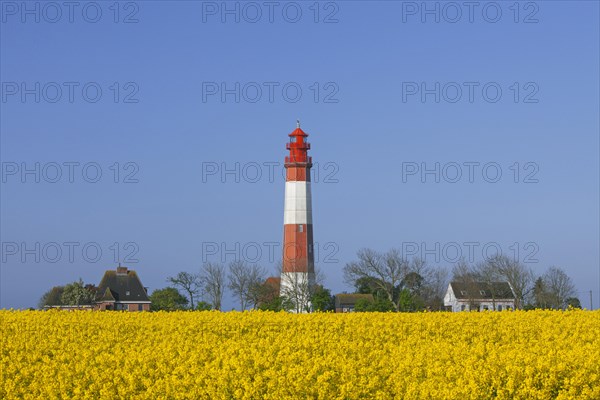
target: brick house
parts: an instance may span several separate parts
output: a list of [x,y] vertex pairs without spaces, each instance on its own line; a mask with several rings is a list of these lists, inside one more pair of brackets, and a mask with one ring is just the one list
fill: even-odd
[[116,270],[107,270],[104,275],[98,287],[96,298],[94,305],[97,310],[148,311],[149,311],[151,303],[147,293],[147,289],[142,284],[136,272],[127,268],[119,265]]
[[335,312],[340,313],[353,312],[356,304],[358,300],[365,299],[370,302],[374,302],[374,298],[372,294],[350,294],[342,293],[335,295]]
[[516,297],[512,288],[508,282],[451,282],[448,287],[444,300],[444,304],[449,311],[457,312],[460,311],[482,311],[486,310],[499,311],[515,308]]

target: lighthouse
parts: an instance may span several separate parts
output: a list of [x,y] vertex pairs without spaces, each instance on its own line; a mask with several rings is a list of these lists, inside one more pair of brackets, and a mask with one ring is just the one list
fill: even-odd
[[307,312],[311,309],[310,298],[315,282],[312,212],[311,189],[311,176],[312,158],[307,155],[311,145],[307,142],[308,135],[300,128],[300,124],[298,120],[297,127],[289,136],[289,143],[285,146],[289,153],[285,158],[286,179],[285,186],[283,254],[280,287],[280,294],[290,301],[293,312]]

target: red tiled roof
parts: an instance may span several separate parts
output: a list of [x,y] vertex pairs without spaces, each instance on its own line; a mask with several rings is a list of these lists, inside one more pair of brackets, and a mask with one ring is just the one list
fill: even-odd
[[265,282],[265,284],[268,284],[279,290],[281,279],[280,277],[268,277]]

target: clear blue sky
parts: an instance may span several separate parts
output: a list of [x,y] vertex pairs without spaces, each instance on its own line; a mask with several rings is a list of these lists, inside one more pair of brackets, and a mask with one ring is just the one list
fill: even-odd
[[[327,285],[335,292],[346,290],[341,271],[361,247],[431,250],[425,257],[431,265],[449,265],[456,245],[466,256],[473,241],[475,261],[481,260],[483,246],[497,245],[510,254],[520,247],[519,257],[540,274],[551,264],[564,268],[575,281],[583,305],[589,308],[588,291],[593,289],[595,308],[600,300],[599,211],[599,9],[596,1],[521,2],[517,12],[512,2],[480,3],[472,10],[428,2],[429,9],[439,8],[439,22],[418,3],[350,1],[320,3],[317,16],[314,2],[278,2],[271,11],[262,3],[236,3],[240,14],[221,14],[221,2],[167,1],[120,2],[118,16],[112,2],[82,3],[72,10],[42,5],[27,1],[31,14],[18,2],[2,2],[1,45],[2,96],[0,121],[3,170],[1,220],[2,251],[0,307],[33,307],[45,289],[77,279],[98,284],[104,270],[114,268],[114,242],[123,261],[132,250],[138,262],[126,262],[151,290],[166,286],[166,277],[182,270],[198,271],[203,259],[230,261],[237,242],[250,260],[260,248],[259,262],[270,270],[269,243],[282,240],[284,184],[280,174],[270,182],[267,163],[283,162],[287,137],[299,117],[312,145],[311,154],[321,175],[313,185],[314,232]],[[202,175],[213,167],[234,169],[239,162],[240,176]],[[415,167],[433,169],[440,165],[440,183],[433,175],[405,174]],[[39,162],[39,184],[34,173],[21,176],[23,167],[35,170]],[[262,166],[262,176],[254,182],[256,162]],[[457,163],[464,174],[453,184]],[[474,167],[473,182],[469,182],[467,162]],[[98,167],[103,174],[97,183],[91,183]],[[221,97],[221,83],[234,92]],[[503,174],[498,182],[491,183],[498,167]],[[99,261],[93,262],[97,247],[103,251]],[[67,242],[75,242],[70,260]],[[303,97],[293,103],[298,87]],[[421,82],[429,92],[423,100]],[[239,81],[239,103],[234,90]],[[58,163],[62,176],[55,180]],[[228,298],[225,309],[235,306]],[[503,94],[494,102],[499,87]]]

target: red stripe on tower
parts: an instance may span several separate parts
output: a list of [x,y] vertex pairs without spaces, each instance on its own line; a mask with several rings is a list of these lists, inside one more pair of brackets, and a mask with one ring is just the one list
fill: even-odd
[[300,124],[298,120],[297,128],[289,135],[290,139],[286,146],[290,155],[285,157],[286,178],[285,189],[284,224],[283,261],[281,279],[281,294],[291,300],[297,312],[310,309],[310,292],[315,280],[314,265],[313,233],[310,170],[312,166],[312,159],[307,155],[311,145],[305,139],[309,136],[300,129]]

